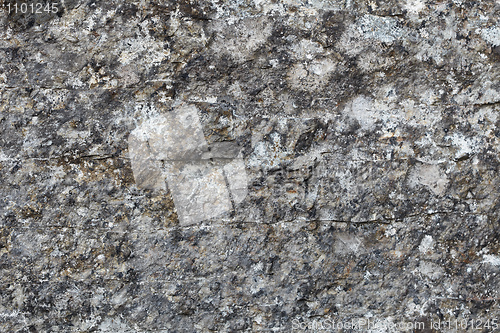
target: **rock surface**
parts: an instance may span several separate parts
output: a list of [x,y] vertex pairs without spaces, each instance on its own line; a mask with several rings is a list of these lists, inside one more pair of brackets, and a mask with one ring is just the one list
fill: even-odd
[[[393,1],[301,0],[191,0],[57,0],[58,13],[0,13],[0,331],[5,332],[190,332],[313,331],[332,323],[366,323],[365,327],[344,327],[343,332],[477,332],[478,320],[484,332],[500,329],[500,295],[500,1],[422,0]],[[164,160],[152,157],[149,179],[133,166],[129,139],[134,130],[151,128],[148,138],[155,133],[154,119],[167,119],[183,104],[196,109],[206,146],[219,147],[202,160],[230,159],[232,147],[237,146],[244,168],[231,174],[245,176],[245,193],[208,219],[181,224],[171,183],[166,185]],[[452,327],[436,327],[448,320]],[[179,192],[183,183],[174,181]]]

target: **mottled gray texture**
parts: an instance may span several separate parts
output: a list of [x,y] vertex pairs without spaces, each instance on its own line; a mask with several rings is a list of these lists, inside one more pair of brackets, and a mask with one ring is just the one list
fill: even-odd
[[[190,332],[291,331],[299,321],[373,319],[396,323],[425,322],[425,332],[434,332],[429,323],[438,320],[500,320],[500,189],[500,1],[344,1],[328,0],[96,1],[59,1],[60,13],[47,15],[0,14],[0,332]],[[165,117],[183,103],[196,107],[206,143],[223,159],[226,142],[241,153],[248,185],[246,197],[231,212],[191,225],[180,225],[172,195],[161,177],[161,162],[148,173],[133,173],[128,135],[151,120]],[[476,331],[470,327],[446,332]]]

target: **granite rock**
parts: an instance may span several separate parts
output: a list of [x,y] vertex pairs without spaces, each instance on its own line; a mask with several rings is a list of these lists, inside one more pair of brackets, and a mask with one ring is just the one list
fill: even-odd
[[[363,1],[337,0],[161,0],[55,0],[57,13],[8,13],[6,6],[29,2],[4,0],[0,25],[0,332],[184,332],[337,331],[330,325],[343,323],[342,332],[474,332],[480,324],[485,332],[497,331],[500,324],[500,175],[500,2],[451,0]],[[196,114],[192,134],[176,122],[188,113]],[[186,219],[186,205],[203,205],[195,218]],[[215,170],[211,181],[200,176],[207,166]],[[171,155],[175,149],[195,155]],[[168,163],[180,159],[183,166]]]

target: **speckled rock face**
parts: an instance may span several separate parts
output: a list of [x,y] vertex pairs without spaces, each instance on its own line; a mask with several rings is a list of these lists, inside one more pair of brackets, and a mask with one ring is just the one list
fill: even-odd
[[33,1],[3,0],[0,18],[0,332],[331,332],[488,332],[500,331],[500,2],[449,0],[365,1],[335,0],[214,0],[208,1],[138,0],[39,0],[54,10],[31,13]]

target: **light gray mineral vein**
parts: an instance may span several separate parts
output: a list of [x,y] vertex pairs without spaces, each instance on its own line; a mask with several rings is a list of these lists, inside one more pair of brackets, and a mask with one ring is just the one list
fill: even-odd
[[500,1],[447,0],[356,1],[350,0],[179,0],[46,0],[38,13],[35,0],[0,0],[0,332],[117,332],[479,332],[500,332]]

